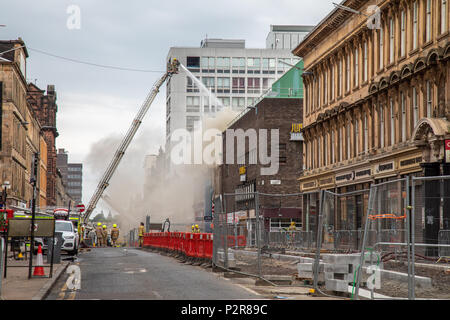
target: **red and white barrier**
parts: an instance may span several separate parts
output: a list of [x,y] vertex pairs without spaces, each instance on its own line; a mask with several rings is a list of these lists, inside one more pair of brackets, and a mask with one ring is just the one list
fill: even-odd
[[[213,252],[213,235],[209,233],[195,233],[173,232],[157,232],[155,233],[148,233],[144,234],[143,246],[147,248],[159,249],[170,252],[181,254],[189,258],[195,258],[205,260],[212,260]],[[228,243],[229,247],[233,247],[237,244],[240,247],[245,246],[246,241],[245,236],[239,236],[236,238],[233,236],[228,236]]]

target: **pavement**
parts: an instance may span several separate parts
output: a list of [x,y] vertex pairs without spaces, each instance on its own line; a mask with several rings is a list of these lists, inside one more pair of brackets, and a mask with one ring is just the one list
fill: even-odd
[[[51,278],[49,278],[50,272],[50,267],[44,267],[44,273],[48,278],[34,278],[28,279],[29,265],[29,260],[16,261],[11,256],[8,260],[7,278],[4,278],[2,273],[2,283],[1,296],[0,300],[43,300],[50,291],[58,279],[70,263],[70,261],[61,261],[61,264],[53,264],[53,273]],[[46,256],[44,256],[44,265],[46,265]],[[22,266],[20,267],[10,267],[12,266]]]

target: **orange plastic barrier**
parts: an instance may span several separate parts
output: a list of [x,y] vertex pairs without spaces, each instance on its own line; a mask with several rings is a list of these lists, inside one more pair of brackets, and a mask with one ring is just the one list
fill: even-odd
[[[212,260],[213,251],[213,235],[208,233],[195,233],[173,232],[157,232],[153,233],[145,233],[144,236],[143,246],[146,247],[161,249],[186,255],[187,257]],[[236,238],[232,236],[228,236],[229,245],[234,245],[236,240],[239,246],[245,246],[245,236],[239,236]]]
[[213,235],[211,234],[206,234],[205,247],[205,258],[211,260],[213,255]]
[[238,236],[236,237],[232,235],[228,235],[227,237],[227,241],[228,247],[234,247],[236,246],[241,247],[245,247],[246,245],[246,236],[244,235]]

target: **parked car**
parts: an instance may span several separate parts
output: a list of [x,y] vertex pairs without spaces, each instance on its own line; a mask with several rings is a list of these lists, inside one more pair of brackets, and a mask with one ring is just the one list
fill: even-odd
[[[76,229],[71,221],[61,220],[55,220],[55,232],[62,232],[63,241],[61,246],[61,250],[66,252],[72,255],[78,254],[79,244],[79,235]],[[35,253],[37,253],[38,244],[40,243],[42,247],[43,253],[48,249],[48,242],[52,238],[35,238]]]

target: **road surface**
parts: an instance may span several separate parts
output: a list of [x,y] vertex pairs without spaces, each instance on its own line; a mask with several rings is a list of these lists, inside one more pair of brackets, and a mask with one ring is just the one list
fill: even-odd
[[84,300],[88,299],[153,300],[221,300],[244,299],[261,299],[261,296],[242,286],[237,285],[218,277],[208,269],[180,263],[177,259],[137,249],[111,248],[94,248],[90,251],[80,253],[77,260],[72,264],[79,267],[81,272],[81,289],[73,290],[67,287],[68,274],[66,273],[59,279],[48,296],[46,300]]

